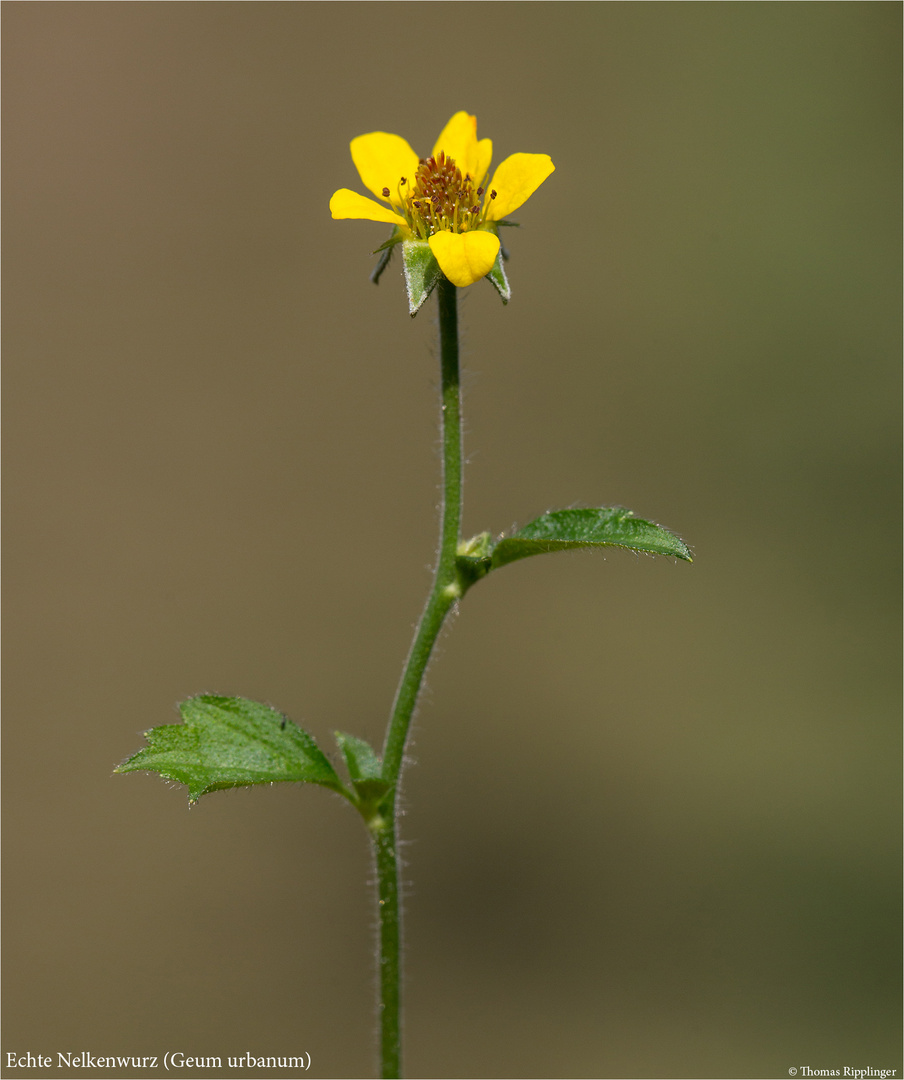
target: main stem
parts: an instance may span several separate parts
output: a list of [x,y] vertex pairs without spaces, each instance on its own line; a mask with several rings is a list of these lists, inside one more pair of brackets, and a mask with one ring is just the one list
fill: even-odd
[[441,370],[443,470],[440,548],[433,586],[424,608],[397,692],[383,750],[383,777],[392,787],[379,815],[369,822],[375,850],[378,880],[380,943],[379,963],[380,983],[381,1076],[390,1080],[401,1076],[400,986],[401,976],[401,903],[396,837],[396,811],[398,788],[409,729],[429,659],[445,618],[461,594],[455,563],[460,536],[462,489],[462,466],[459,358],[456,286],[443,277],[438,285]]

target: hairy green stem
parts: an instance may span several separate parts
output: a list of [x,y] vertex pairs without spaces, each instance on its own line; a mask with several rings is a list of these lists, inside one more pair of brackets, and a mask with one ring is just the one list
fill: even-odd
[[396,1080],[401,1076],[401,1034],[400,1023],[401,969],[401,939],[400,904],[395,823],[390,817],[371,824],[378,879],[379,931],[379,1008],[381,1077]]
[[456,555],[460,537],[462,489],[462,468],[459,358],[456,287],[444,278],[438,284],[441,367],[443,471],[440,547],[433,586],[420,620],[395,699],[383,751],[383,778],[391,784],[391,790],[381,809],[381,815],[370,822],[378,874],[380,944],[379,963],[380,995],[381,1077],[397,1078],[401,1075],[400,992],[401,974],[401,902],[396,837],[396,809],[398,789],[410,724],[433,648],[446,616],[461,594],[456,571]]

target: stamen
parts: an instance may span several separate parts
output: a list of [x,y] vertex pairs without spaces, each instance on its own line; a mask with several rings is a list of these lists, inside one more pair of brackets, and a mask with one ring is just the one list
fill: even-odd
[[[401,179],[399,187],[399,201],[411,229],[425,239],[439,231],[464,232],[483,227],[489,199],[481,206],[484,188],[474,188],[474,181],[470,173],[462,173],[454,159],[441,149],[436,155],[420,159],[411,186],[406,178]],[[494,190],[490,198],[497,197]]]

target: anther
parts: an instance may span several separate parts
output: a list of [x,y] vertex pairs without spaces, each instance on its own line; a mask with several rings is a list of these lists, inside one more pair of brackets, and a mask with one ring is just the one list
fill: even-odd
[[383,187],[382,192],[383,197],[388,199],[390,195],[390,191],[388,187]]
[[496,199],[497,195],[497,193],[495,189],[490,190],[490,195],[491,199]]

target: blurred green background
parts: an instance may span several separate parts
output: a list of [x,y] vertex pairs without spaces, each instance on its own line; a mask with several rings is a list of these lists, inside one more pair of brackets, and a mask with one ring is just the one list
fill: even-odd
[[312,1055],[311,1076],[366,1077],[374,1071],[370,870],[365,834],[351,809],[323,792],[288,786],[214,794],[189,812],[184,792],[152,776],[111,776],[149,726],[176,721],[175,702],[199,691],[238,693],[281,707],[331,751],[335,727],[378,741],[431,573],[438,477],[434,306],[409,320],[397,260],[377,289],[367,279],[384,226],[330,220],[326,204],[336,187],[360,188],[347,148],[352,136],[382,128],[427,151],[453,111],[473,111],[499,162],[513,151],[549,152],[558,168],[508,233],[513,300],[507,308],[483,281],[463,296],[468,457],[464,530],[506,530],[556,506],[622,504],[681,533],[696,549],[693,566],[619,553],[535,558],[502,571],[470,593],[429,674],[405,782],[408,1074],[425,1077],[779,1077],[796,1068],[899,1068],[899,658],[900,4],[377,3],[4,4],[6,344],[5,1053]]

